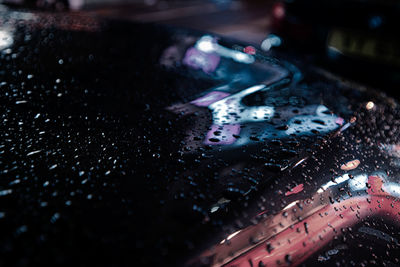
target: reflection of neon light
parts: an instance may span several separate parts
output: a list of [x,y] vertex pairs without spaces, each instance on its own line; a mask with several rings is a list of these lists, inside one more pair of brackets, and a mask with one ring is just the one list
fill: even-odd
[[[316,115],[308,115],[296,116],[289,120],[288,124],[289,128],[285,131],[287,135],[295,134],[301,132],[309,132],[311,129],[320,127],[321,125],[316,122],[316,120],[321,120],[325,123],[324,128],[324,132],[336,129],[338,126],[336,122],[338,117],[334,115],[330,114],[325,114],[324,112],[328,111],[328,107],[319,104],[316,111]],[[295,123],[295,121],[300,121],[303,123],[299,124]]]
[[352,123],[346,123],[340,130],[340,132],[342,132],[346,130],[351,124]]
[[382,150],[386,152],[391,156],[395,157],[400,158],[400,145],[396,144],[380,144],[379,147]]
[[[208,257],[212,255],[214,259],[219,259],[213,262],[212,266],[222,265],[232,267],[242,266],[246,267],[254,265],[276,266],[278,262],[285,263],[280,265],[290,265],[297,266],[307,258],[320,249],[334,238],[342,233],[335,230],[350,227],[372,216],[379,216],[398,224],[400,223],[400,201],[395,195],[384,193],[381,186],[394,185],[393,190],[400,188],[396,183],[384,183],[385,173],[380,172],[368,177],[369,189],[364,196],[351,196],[340,201],[326,202],[320,202],[311,197],[311,202],[307,200],[299,200],[292,202],[276,215],[260,222],[256,225],[245,228],[231,239],[231,246],[227,248],[223,243],[203,254]],[[288,210],[298,203],[303,203],[301,210],[292,209],[295,216],[289,216]],[[338,177],[336,182],[346,181],[346,177]],[[250,238],[256,242],[248,244]],[[311,203],[307,208],[307,203]],[[278,223],[281,228],[277,227]]]
[[375,105],[372,101],[369,101],[366,105],[366,109],[369,110],[373,109]]
[[347,171],[352,170],[358,167],[360,163],[360,160],[356,159],[351,161],[350,161],[346,163],[341,166],[341,170],[343,170]]
[[[317,193],[321,193],[325,191],[327,189],[333,186],[336,186],[342,183],[347,181],[351,191],[367,190],[367,184],[369,181],[368,175],[366,174],[361,174],[354,176],[351,180],[349,175],[347,174],[342,175],[344,176],[340,176],[334,179],[334,181],[330,181],[327,183],[321,186],[322,187],[317,190]],[[381,173],[378,173],[373,175],[369,176],[371,177],[377,177],[382,180],[383,180],[385,175]],[[391,187],[389,186],[389,188],[396,188],[396,190],[400,190],[400,186],[396,187]],[[388,185],[391,185],[390,182]],[[400,195],[400,191],[398,191],[399,193]]]
[[212,104],[213,103],[218,101],[230,95],[229,93],[218,91],[212,91],[204,96],[197,99],[189,103],[202,107],[206,107]]
[[214,123],[219,125],[226,124],[240,124],[246,122],[253,122],[269,120],[273,116],[274,112],[274,108],[270,106],[260,106],[250,107],[243,105],[241,101],[243,97],[258,91],[266,88],[265,85],[258,85],[246,89],[236,94],[230,96],[212,104],[208,107],[213,111],[213,117]]
[[206,53],[202,51],[200,51],[195,48],[192,48],[188,49],[183,60],[184,64],[191,67],[195,69],[202,69],[204,72],[209,73],[213,72],[218,66],[219,62],[220,62],[220,58],[217,54],[213,53]]
[[248,54],[242,52],[229,49],[218,44],[213,37],[207,35],[202,37],[196,42],[196,43],[195,47],[199,50],[206,53],[212,53],[214,52],[221,56],[225,57],[230,58],[240,63],[249,64],[253,63],[255,61],[254,57]]
[[216,50],[215,48],[215,44],[214,39],[210,36],[204,36],[196,43],[196,47],[200,50],[207,53],[212,52]]
[[390,182],[388,183],[384,183],[382,187],[384,191],[396,197],[400,197],[400,185],[397,183]]
[[5,30],[0,30],[0,50],[8,47],[13,44],[13,38],[10,32]]
[[[235,135],[239,135],[240,131],[240,125],[236,124],[232,125],[212,125],[211,129],[207,134],[206,139],[204,143],[206,144],[213,145],[215,144],[226,145],[234,143],[237,139],[233,136]],[[219,132],[219,135],[215,135],[215,132]]]
[[280,37],[277,36],[273,34],[270,34],[266,39],[262,41],[261,45],[261,49],[263,49],[265,51],[269,51],[272,47],[276,47],[281,45],[281,41]]
[[[243,104],[243,98],[247,96],[262,90],[266,91],[270,89],[264,85],[255,85],[232,95],[221,91],[214,91],[191,102],[191,104],[202,107],[207,107],[212,111],[213,121],[212,129],[207,134],[206,144],[215,145],[226,145],[235,143],[238,146],[248,144],[250,137],[246,135],[237,140],[233,135],[238,135],[240,130],[240,125],[250,122],[259,122],[268,121],[275,115],[275,108],[272,106],[248,106]],[[264,125],[259,130],[263,132],[258,133],[260,139],[268,139],[272,137],[281,138],[294,134],[312,134],[314,129],[320,132],[328,132],[339,127],[338,122],[338,117],[329,113],[327,114],[328,108],[322,105],[315,106],[311,105],[305,108],[311,112],[315,109],[315,115],[300,115],[292,117],[287,123],[288,129],[284,131],[277,131],[272,125]],[[220,132],[222,137],[212,136],[215,131]],[[222,128],[217,131],[216,127]]]
[[[304,220],[296,223],[270,238],[261,242],[247,251],[241,251],[240,255],[232,260],[224,266],[235,267],[243,267],[255,264],[261,262],[266,266],[276,266],[276,262],[289,262],[288,265],[298,266],[305,260],[332,240],[342,232],[338,231],[332,231],[332,229],[341,229],[350,227],[372,216],[377,215],[394,222],[398,224],[400,221],[400,208],[399,199],[391,197],[371,195],[367,197],[352,197],[341,202],[326,206],[311,215]],[[273,250],[268,251],[265,247],[266,242]],[[245,229],[242,233],[248,233]],[[242,239],[246,238],[243,235]]]
[[289,191],[288,190],[285,194],[285,196],[288,196],[299,193],[300,192],[304,189],[304,185],[303,184],[299,184],[301,185],[298,185],[293,188]]
[[363,190],[367,188],[366,185],[366,184],[368,180],[368,176],[365,174],[355,176],[352,180],[350,180],[348,184],[349,184],[350,189],[353,191]]
[[239,230],[235,232],[227,237],[226,239],[229,240],[241,232],[241,230]]
[[221,244],[226,243],[224,242],[228,241],[241,232],[243,230],[239,230],[231,234],[225,239],[224,239],[219,243]]
[[307,158],[308,157],[304,158],[298,161],[293,167],[294,168],[301,164],[303,162],[307,159]]
[[330,187],[333,186],[337,185],[346,181],[350,179],[349,175],[347,174],[342,175],[344,176],[340,176],[334,179],[334,181],[330,181],[322,186],[321,188],[324,190],[325,190]]
[[289,204],[284,208],[282,209],[285,210],[290,209],[292,207],[296,205],[299,201],[296,201],[292,202]]

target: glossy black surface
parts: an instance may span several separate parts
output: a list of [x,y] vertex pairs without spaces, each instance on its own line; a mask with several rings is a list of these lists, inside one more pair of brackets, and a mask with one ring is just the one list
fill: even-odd
[[[299,64],[299,69],[290,64],[256,52],[254,56],[243,53],[243,47],[221,39],[217,42],[238,57],[221,56],[214,69],[202,61],[206,58],[211,62],[217,59],[204,55],[191,59],[198,63],[184,63],[189,51],[203,40],[209,40],[215,45],[218,39],[198,33],[154,25],[141,25],[115,21],[101,21],[87,17],[23,13],[1,11],[0,30],[5,37],[0,54],[0,107],[1,113],[0,138],[0,265],[15,266],[59,265],[94,266],[181,265],[234,231],[259,222],[258,214],[272,215],[282,210],[294,197],[284,198],[285,192],[302,183],[305,190],[296,195],[296,200],[313,195],[320,185],[336,177],[338,166],[357,157],[363,162],[362,171],[369,172],[389,163],[379,150],[378,144],[395,144],[398,140],[399,111],[396,102],[371,90],[345,82],[320,70]],[[216,106],[199,104],[206,95],[213,92],[223,96]],[[376,107],[372,113],[364,108],[370,100]],[[309,259],[311,265],[318,264],[317,256]],[[257,90],[241,95],[245,90],[259,86]],[[396,262],[395,258],[387,257],[385,261]],[[226,114],[222,112],[226,107],[231,108]]]

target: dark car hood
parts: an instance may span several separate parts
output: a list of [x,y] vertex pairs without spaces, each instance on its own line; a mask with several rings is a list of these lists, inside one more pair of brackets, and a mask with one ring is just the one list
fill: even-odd
[[[206,34],[162,26],[103,20],[77,15],[68,16],[2,11],[0,21],[0,107],[2,116],[0,126],[0,201],[1,213],[0,261],[2,265],[36,265],[40,264],[90,266],[94,263],[107,266],[160,265],[221,265],[236,259],[231,265],[250,266],[271,260],[275,264],[325,263],[335,264],[333,248],[348,262],[359,264],[372,261],[399,264],[396,257],[399,219],[399,143],[399,109],[395,101],[370,89],[348,82],[310,66],[294,65],[249,47]],[[374,242],[368,241],[371,236],[387,245],[383,251],[351,258],[352,248],[370,250]],[[338,237],[350,239],[348,235],[358,238],[357,242],[339,243]],[[383,232],[387,238],[377,238]]]

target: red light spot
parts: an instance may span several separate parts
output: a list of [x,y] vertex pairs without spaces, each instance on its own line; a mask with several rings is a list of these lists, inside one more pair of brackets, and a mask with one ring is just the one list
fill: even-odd
[[371,187],[367,189],[368,194],[375,195],[389,195],[385,192],[383,192],[382,187],[384,182],[382,178],[378,176],[372,175],[368,177],[368,183],[370,186]]
[[276,3],[273,8],[273,16],[278,19],[282,19],[285,15],[285,11],[284,6],[282,3]]
[[346,163],[341,166],[341,170],[343,170],[347,171],[352,170],[358,167],[360,163],[361,162],[357,159],[350,161]]
[[256,50],[255,48],[251,46],[248,46],[244,48],[243,51],[248,54],[252,55],[256,54]]
[[256,215],[256,217],[260,216],[268,212],[268,210],[265,210],[261,212]]
[[289,191],[288,190],[285,194],[285,196],[293,195],[291,194],[296,194],[300,192],[304,189],[304,185],[302,184],[300,184],[296,186]]

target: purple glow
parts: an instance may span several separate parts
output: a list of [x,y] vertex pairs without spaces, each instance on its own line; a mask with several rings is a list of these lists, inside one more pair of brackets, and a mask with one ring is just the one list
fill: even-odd
[[210,73],[214,71],[217,67],[220,61],[220,56],[219,56],[215,53],[206,53],[199,50],[193,47],[188,49],[183,60],[183,63],[188,66],[194,69],[201,69],[206,73]]
[[[239,135],[240,131],[240,126],[239,124],[227,125],[217,125],[213,124],[210,131],[208,131],[204,144],[211,145],[226,145],[233,144],[237,139],[232,135]],[[215,135],[215,132],[218,132],[218,135]],[[211,140],[215,140],[216,141],[211,141]]]

